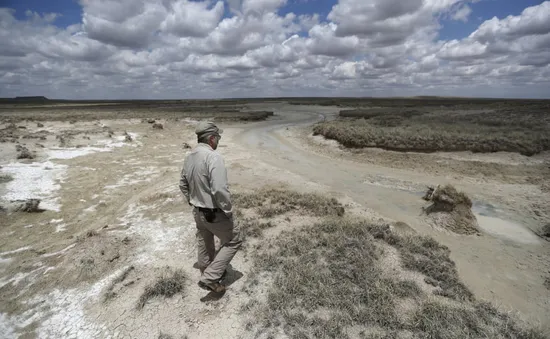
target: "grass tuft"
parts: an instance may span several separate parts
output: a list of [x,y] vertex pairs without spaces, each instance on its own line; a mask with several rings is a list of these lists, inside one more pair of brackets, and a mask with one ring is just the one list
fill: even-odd
[[113,280],[107,289],[104,295],[103,301],[106,302],[116,297],[117,295],[114,291],[116,284],[123,282],[131,272],[135,269],[134,266],[129,266],[119,275]]
[[186,276],[182,270],[177,270],[170,273],[165,274],[157,279],[154,285],[145,287],[145,290],[139,299],[136,308],[141,310],[149,300],[156,297],[161,296],[168,298],[172,298],[175,294],[184,292],[184,285],[186,280]]

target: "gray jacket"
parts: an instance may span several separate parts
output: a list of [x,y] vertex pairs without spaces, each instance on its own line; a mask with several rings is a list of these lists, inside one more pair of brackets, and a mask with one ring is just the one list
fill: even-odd
[[186,198],[188,203],[196,207],[211,208],[220,208],[228,217],[232,218],[232,206],[230,192],[228,186],[227,173],[222,156],[206,144],[200,143],[185,157],[179,185],[180,189]]

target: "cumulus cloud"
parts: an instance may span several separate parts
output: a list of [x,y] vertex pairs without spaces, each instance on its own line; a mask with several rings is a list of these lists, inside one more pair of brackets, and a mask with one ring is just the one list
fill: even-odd
[[55,26],[60,14],[27,11],[22,19],[16,19],[13,9],[0,8],[0,96],[41,95],[58,98],[165,98],[250,96],[343,95],[463,95],[550,96],[550,0],[526,9],[519,15],[491,19],[481,23],[468,37],[443,41],[437,36],[445,20],[467,21],[473,13],[469,4],[476,0],[337,0],[326,18],[314,12],[295,14],[283,9],[287,0],[81,0],[82,12],[81,20],[68,27]]
[[179,36],[204,37],[216,28],[224,13],[224,6],[223,2],[219,1],[210,10],[208,2],[194,2],[185,0],[183,1],[175,1],[170,4],[170,9],[165,20],[160,27],[164,30],[173,33]]

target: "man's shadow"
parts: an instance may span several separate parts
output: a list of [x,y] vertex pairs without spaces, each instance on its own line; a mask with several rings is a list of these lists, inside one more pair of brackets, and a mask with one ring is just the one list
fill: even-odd
[[[226,270],[227,272],[226,276],[221,279],[220,283],[223,284],[227,288],[240,279],[245,275],[241,271],[236,270],[229,264]],[[211,290],[208,294],[200,299],[201,302],[216,301],[221,299],[225,295],[226,291],[220,293],[216,293]],[[198,262],[193,265],[194,268],[199,269]]]

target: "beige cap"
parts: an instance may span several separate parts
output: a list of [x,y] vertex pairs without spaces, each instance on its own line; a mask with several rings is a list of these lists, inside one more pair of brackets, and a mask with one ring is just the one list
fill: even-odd
[[205,121],[201,121],[196,127],[195,132],[199,137],[201,136],[215,134],[222,134],[223,130],[218,128],[213,122]]

